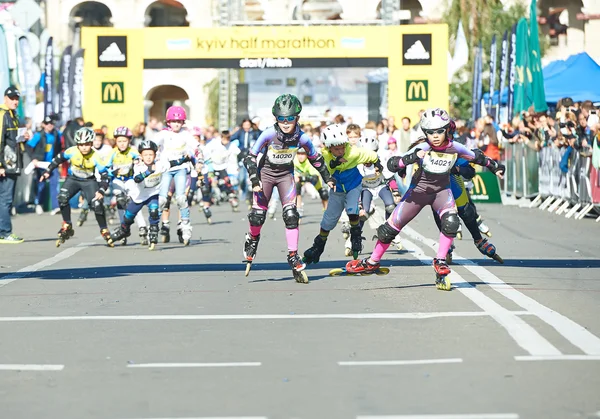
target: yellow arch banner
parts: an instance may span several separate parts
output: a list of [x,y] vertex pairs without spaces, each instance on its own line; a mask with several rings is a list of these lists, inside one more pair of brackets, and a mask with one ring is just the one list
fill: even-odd
[[[162,28],[122,29],[87,27],[82,29],[82,46],[85,50],[83,117],[113,126],[124,124],[132,126],[143,119],[143,70],[161,68],[229,68],[388,67],[388,114],[397,118],[408,116],[415,120],[420,109],[434,106],[447,108],[449,104],[449,87],[447,81],[448,27],[444,24],[430,25],[376,26],[320,26],[304,27],[294,26],[210,28]],[[122,91],[122,100],[108,100],[107,85],[116,93]]]

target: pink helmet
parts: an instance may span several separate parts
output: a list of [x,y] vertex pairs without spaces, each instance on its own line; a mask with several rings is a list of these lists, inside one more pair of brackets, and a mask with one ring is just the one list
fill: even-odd
[[202,131],[200,127],[196,126],[194,126],[191,130],[191,132],[193,136],[202,136]]
[[387,142],[387,144],[397,143],[396,139],[392,137],[390,137]]
[[184,108],[179,106],[172,106],[167,109],[166,116],[166,122],[175,121],[185,121],[187,118],[186,112]]
[[121,136],[126,137],[131,139],[133,136],[132,132],[128,127],[122,126],[115,129],[113,135],[114,138],[121,137]]

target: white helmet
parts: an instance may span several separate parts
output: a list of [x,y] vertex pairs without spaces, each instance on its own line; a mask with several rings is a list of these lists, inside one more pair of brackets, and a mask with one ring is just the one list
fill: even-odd
[[377,152],[379,147],[379,143],[377,137],[376,131],[369,129],[365,129],[362,131],[362,135],[359,141],[359,146],[372,151]]
[[90,128],[88,127],[83,127],[76,131],[74,138],[74,143],[79,144],[91,143],[95,140],[96,136],[95,132]]
[[333,124],[326,127],[321,133],[321,141],[325,147],[329,147],[348,143],[348,138],[344,129],[341,124]]
[[435,130],[448,127],[451,121],[451,119],[447,111],[440,108],[430,108],[425,111],[422,115],[420,123],[422,130]]

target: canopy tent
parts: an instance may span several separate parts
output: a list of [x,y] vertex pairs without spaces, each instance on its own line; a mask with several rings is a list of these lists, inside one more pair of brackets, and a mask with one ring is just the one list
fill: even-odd
[[[561,60],[553,61],[543,68],[545,94],[547,103],[555,103],[562,98],[566,97],[570,97],[575,101],[591,100],[595,102],[600,100],[600,86],[592,81],[600,79],[600,66],[586,53],[584,52],[579,54],[573,55],[565,60]],[[501,96],[501,104],[506,106],[508,98],[508,88],[505,88]],[[494,105],[497,105],[498,101],[499,92],[495,91],[492,100]],[[483,96],[484,103],[487,103],[490,94],[486,92]]]

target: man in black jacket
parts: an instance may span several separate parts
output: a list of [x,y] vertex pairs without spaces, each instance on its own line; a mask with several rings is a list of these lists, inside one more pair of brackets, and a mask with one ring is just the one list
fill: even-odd
[[7,244],[22,243],[24,240],[12,233],[11,211],[17,178],[21,173],[23,164],[22,159],[23,145],[17,142],[19,124],[17,115],[15,110],[18,106],[20,97],[20,92],[14,86],[10,86],[4,93],[4,102],[0,107],[0,244]]
[[[45,171],[45,167],[37,165],[42,162],[49,163],[60,153],[64,150],[61,143],[62,134],[54,127],[59,117],[53,114],[46,117],[42,123],[42,130],[35,133],[31,139],[27,141],[27,151],[35,167],[35,179],[39,179]],[[47,182],[50,187],[49,192],[53,214],[56,214],[59,210],[58,198],[59,188],[59,175],[58,171],[53,171],[48,181],[38,183],[35,201],[36,211],[38,215],[43,213],[42,197]]]

